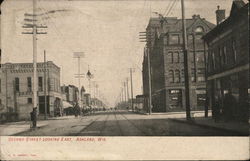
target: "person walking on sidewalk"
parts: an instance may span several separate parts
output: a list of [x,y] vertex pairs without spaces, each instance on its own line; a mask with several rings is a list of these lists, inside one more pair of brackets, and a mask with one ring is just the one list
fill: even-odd
[[216,96],[215,99],[214,114],[214,118],[215,122],[218,122],[220,119],[220,105],[221,107],[220,101],[218,96]]
[[237,103],[236,99],[232,94],[230,90],[229,91],[225,96],[224,99],[223,103],[224,101],[224,114],[225,120],[226,122],[230,120],[231,120],[235,119],[233,117],[233,112],[234,108],[236,108]]

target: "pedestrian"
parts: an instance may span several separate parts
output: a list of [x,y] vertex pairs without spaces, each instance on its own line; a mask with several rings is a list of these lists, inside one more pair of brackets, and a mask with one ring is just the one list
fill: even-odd
[[215,105],[213,109],[214,111],[214,118],[215,122],[218,122],[220,119],[220,102],[218,97],[216,97],[215,100]]
[[231,91],[227,91],[229,92],[225,94],[224,101],[223,100],[224,106],[224,111],[225,121],[228,122],[229,120],[233,120],[234,119],[233,116],[233,110],[236,108],[237,104],[236,98],[232,95]]

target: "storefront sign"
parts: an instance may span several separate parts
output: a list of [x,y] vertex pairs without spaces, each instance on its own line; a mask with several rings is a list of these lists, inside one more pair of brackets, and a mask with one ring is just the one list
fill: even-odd
[[172,94],[176,93],[180,93],[180,90],[170,90],[171,95]]
[[196,90],[196,94],[206,94],[206,90]]

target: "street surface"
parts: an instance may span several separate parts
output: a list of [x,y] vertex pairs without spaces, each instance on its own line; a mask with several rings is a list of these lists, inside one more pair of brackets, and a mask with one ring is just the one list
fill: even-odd
[[[99,112],[86,116],[78,117],[70,116],[60,117],[49,120],[39,121],[38,125],[40,124],[41,126],[35,130],[30,130],[28,129],[21,132],[21,130],[11,133],[7,133],[8,129],[14,128],[12,129],[20,128],[25,125],[18,125],[19,123],[13,123],[7,126],[2,125],[1,135],[7,135],[30,136],[217,136],[238,135],[221,130],[211,129],[185,123],[177,122],[170,118],[185,118],[185,112],[168,113],[154,114],[150,115],[136,114],[131,112],[125,111],[108,111],[104,112]],[[198,112],[194,114],[197,116],[202,116],[205,114],[202,112]]]

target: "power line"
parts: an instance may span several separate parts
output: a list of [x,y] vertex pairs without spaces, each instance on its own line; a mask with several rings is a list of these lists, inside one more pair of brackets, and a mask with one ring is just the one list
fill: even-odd
[[173,8],[177,1],[178,0],[174,0],[169,10],[166,15],[163,16],[167,17]]

